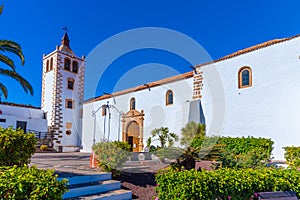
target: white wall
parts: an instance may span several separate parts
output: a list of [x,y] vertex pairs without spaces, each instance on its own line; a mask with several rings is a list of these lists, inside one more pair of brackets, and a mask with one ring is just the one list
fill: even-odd
[[[75,146],[79,147],[81,142],[80,141],[80,137],[81,127],[79,124],[79,114],[81,105],[80,104],[80,96],[79,92],[80,84],[80,73],[79,73],[82,67],[84,67],[84,61],[80,60],[73,57],[63,55],[65,54],[60,54],[61,57],[64,62],[64,60],[65,56],[66,57],[70,58],[71,62],[71,67],[72,65],[72,61],[74,60],[78,62],[78,73],[74,73],[63,69],[63,65],[60,71],[62,75],[62,90],[61,94],[62,102],[62,125],[63,127],[61,128],[62,132],[61,145],[64,146]],[[71,109],[65,107],[65,101],[66,99],[70,99],[74,100],[74,107],[75,108]],[[73,90],[68,89],[67,82],[68,84],[68,78],[71,78],[75,80]],[[66,126],[67,121],[68,122],[72,123],[72,125],[71,129],[67,129]],[[66,132],[67,130],[71,130],[71,135],[67,135]]]
[[[299,58],[300,52],[300,39],[296,38],[282,43],[277,44],[261,49],[210,65],[200,68],[204,74],[204,87],[202,93],[202,100],[204,112],[206,117],[207,129],[210,127],[212,118],[212,111],[216,105],[212,105],[212,100],[211,95],[214,91],[208,85],[206,80],[208,68],[215,66],[221,77],[225,93],[225,120],[221,134],[227,136],[237,137],[238,136],[250,136],[270,138],[275,142],[273,153],[276,159],[283,159],[284,150],[281,147],[293,145],[300,146],[300,136],[299,132],[300,128],[300,106],[299,102],[300,98],[300,81],[299,77],[300,71],[300,62]],[[251,88],[238,89],[238,70],[245,65],[251,67],[253,75],[252,86]]]
[[[185,126],[188,121],[189,115],[189,107],[193,92],[193,78],[187,79],[169,83],[159,86],[146,89],[135,92],[129,93],[112,98],[101,100],[91,103],[87,103],[83,104],[83,126],[82,141],[83,151],[89,152],[93,143],[93,138],[97,142],[104,137],[104,126],[105,118],[102,114],[101,108],[96,114],[96,127],[94,122],[95,118],[92,116],[92,112],[95,111],[104,104],[107,104],[107,100],[111,104],[115,106],[124,113],[129,112],[129,103],[131,98],[134,97],[136,101],[136,110],[140,111],[143,110],[145,115],[144,118],[144,145],[146,145],[146,141],[150,135],[151,129],[163,127],[168,127],[170,131],[180,135],[182,126]],[[115,109],[111,109],[111,123],[110,140],[117,140],[119,131],[119,114]],[[170,88],[173,92],[174,96],[174,104],[167,106],[165,101],[166,97],[166,93]],[[106,116],[105,134],[107,139],[108,133],[108,116]],[[120,129],[121,135],[120,140],[122,140],[122,123]]]
[[57,67],[57,55],[55,54],[53,55],[50,54],[51,56],[43,59],[43,72],[45,77],[44,94],[44,106],[41,108],[46,112],[47,116],[48,124],[50,125],[52,122],[51,116],[53,111],[53,101],[54,95],[53,91],[54,77],[54,70],[52,70],[48,72],[46,72],[46,64],[48,59],[49,61],[49,66],[50,64],[50,59],[52,56],[53,60],[53,69]]
[[[270,138],[275,142],[274,146],[273,155],[276,159],[283,159],[284,151],[282,147],[294,145],[300,146],[300,136],[299,132],[300,128],[300,88],[300,81],[299,77],[300,71],[300,37],[263,48],[225,60],[198,68],[203,72],[204,77],[201,102],[208,132],[207,135],[219,135],[235,137],[248,136]],[[85,103],[83,106],[83,122],[82,143],[84,151],[91,151],[91,147],[93,143],[94,138],[96,142],[103,138],[104,130],[104,118],[101,114],[101,110],[96,113],[96,117],[92,117],[92,112],[96,110],[108,101],[125,113],[129,110],[129,101],[133,96],[136,100],[136,109],[139,111],[144,110],[145,115],[144,126],[144,142],[150,135],[150,130],[164,126],[169,127],[170,131],[180,134],[180,129],[188,122],[189,110],[189,105],[188,101],[192,100],[192,84],[193,78],[166,84],[156,87],[151,88],[151,92],[147,89],[91,103]],[[252,70],[252,87],[241,89],[238,88],[238,70],[245,66],[249,66]],[[117,111],[112,110],[111,129],[111,140],[117,140],[119,123]],[[172,89],[175,95],[175,102],[173,106],[165,106],[165,94],[168,89]],[[222,117],[224,113],[224,121],[218,120],[222,128],[218,133],[209,132],[213,119]],[[212,70],[214,66],[220,78],[221,85],[223,92],[218,91],[220,88],[217,82],[219,77],[214,77]],[[106,118],[106,139],[107,135],[108,120]],[[223,106],[220,104],[224,104],[224,110],[220,109]],[[94,120],[96,120],[96,126],[94,126]]]
[[27,130],[31,130],[37,132],[47,132],[47,121],[44,117],[44,113],[42,110],[38,109],[30,108],[15,106],[6,105],[0,104],[0,109],[2,112],[2,114],[0,114],[0,119],[4,119],[7,121],[5,122],[0,122],[0,126],[6,128],[11,127],[16,128],[16,125],[17,121],[22,121],[27,122]]

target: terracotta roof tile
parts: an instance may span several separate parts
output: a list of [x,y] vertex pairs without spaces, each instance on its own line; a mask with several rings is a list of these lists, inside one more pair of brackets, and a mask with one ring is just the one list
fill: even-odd
[[[91,102],[105,99],[110,98],[113,96],[117,96],[149,88],[153,87],[172,82],[176,81],[193,77],[193,71],[171,77],[164,79],[139,86],[114,93],[110,95],[105,95],[94,98],[89,99],[83,102],[83,103],[87,103]],[[300,36],[300,34],[287,38],[271,40],[260,44],[255,45],[251,47],[240,50],[228,55],[210,62],[205,63],[194,66],[196,67],[200,67],[215,63],[235,57],[244,54],[260,49],[276,44],[291,40]]]
[[260,49],[276,44],[291,40],[300,36],[300,34],[293,36],[288,38],[276,39],[268,41],[255,45],[251,47],[240,50],[226,56],[220,58],[216,60],[214,60],[210,62],[205,63],[194,66],[196,67],[200,67],[205,66],[210,64],[215,63],[232,58],[240,55],[244,54]]
[[29,108],[36,109],[42,109],[40,107],[30,106],[32,105],[19,104],[7,102],[0,102],[0,105],[5,105],[19,107]]
[[193,71],[192,71],[170,77],[160,80],[146,84],[142,85],[132,88],[127,89],[111,94],[107,94],[97,97],[89,99],[83,102],[85,105],[85,103],[89,103],[91,102],[105,99],[118,96],[121,95],[146,89],[151,88],[165,84],[181,80],[187,79],[193,77]]

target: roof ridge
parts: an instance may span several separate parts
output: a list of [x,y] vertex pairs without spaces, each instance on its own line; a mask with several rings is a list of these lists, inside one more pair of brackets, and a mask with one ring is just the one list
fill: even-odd
[[145,84],[130,88],[112,93],[113,94],[108,94],[102,95],[94,98],[90,98],[82,103],[86,103],[101,100],[106,99],[112,97],[119,96],[121,95],[146,89],[151,88],[165,84],[181,80],[186,79],[193,77],[193,71],[188,71],[190,72],[187,72],[173,76],[162,79]]
[[38,109],[42,109],[39,107],[34,106],[30,105],[22,104],[7,102],[0,102],[0,105],[6,105],[11,106],[22,107],[27,108]]
[[280,43],[294,39],[298,37],[300,37],[300,34],[298,34],[287,38],[275,39],[269,40],[252,46],[239,50],[227,55],[212,61],[196,65],[195,67],[202,67],[211,64],[226,60],[234,57],[248,53],[264,48]]
[[[82,103],[85,103],[106,99],[111,97],[129,93],[153,87],[172,82],[193,77],[193,71],[190,71],[185,73],[169,77],[152,82],[142,85],[130,88],[116,92],[111,94],[107,94],[93,98],[88,99]],[[297,35],[286,38],[276,39],[269,40],[249,47],[239,50],[227,55],[212,61],[196,65],[194,66],[197,67],[202,67],[211,64],[226,60],[234,57],[255,51],[259,49],[265,48],[276,44],[291,40],[295,38],[300,37],[300,34],[297,34]]]

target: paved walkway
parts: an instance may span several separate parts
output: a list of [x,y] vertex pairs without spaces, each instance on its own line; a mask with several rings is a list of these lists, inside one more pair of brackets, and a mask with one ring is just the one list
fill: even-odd
[[69,176],[81,174],[91,174],[100,173],[99,170],[90,168],[89,165],[90,154],[88,153],[74,152],[70,153],[35,153],[31,159],[31,163],[29,164],[32,166],[34,165],[42,169],[54,169],[59,176]]

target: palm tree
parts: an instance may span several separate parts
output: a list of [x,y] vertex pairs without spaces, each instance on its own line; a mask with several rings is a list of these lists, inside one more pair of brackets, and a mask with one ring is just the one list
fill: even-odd
[[[19,82],[23,89],[27,94],[29,91],[32,96],[33,94],[33,89],[29,82],[16,72],[16,67],[14,61],[4,54],[2,53],[12,53],[19,57],[21,61],[22,67],[25,63],[25,61],[23,53],[20,45],[13,41],[7,40],[0,40],[0,53],[0,62],[4,63],[5,64],[10,68],[8,69],[0,68],[0,74],[3,75],[10,77],[14,79],[18,82]],[[7,98],[8,94],[8,93],[7,89],[4,84],[0,82],[0,89],[2,92],[5,98]],[[2,4],[0,7],[0,16],[1,14],[4,6]]]
[[174,133],[168,131],[170,130],[166,127],[160,127],[162,128],[155,129],[151,131],[151,134],[153,138],[158,137],[157,140],[159,140],[161,147],[161,148],[165,148],[167,143],[169,148],[170,147],[174,144],[174,141],[178,141],[178,136]]

